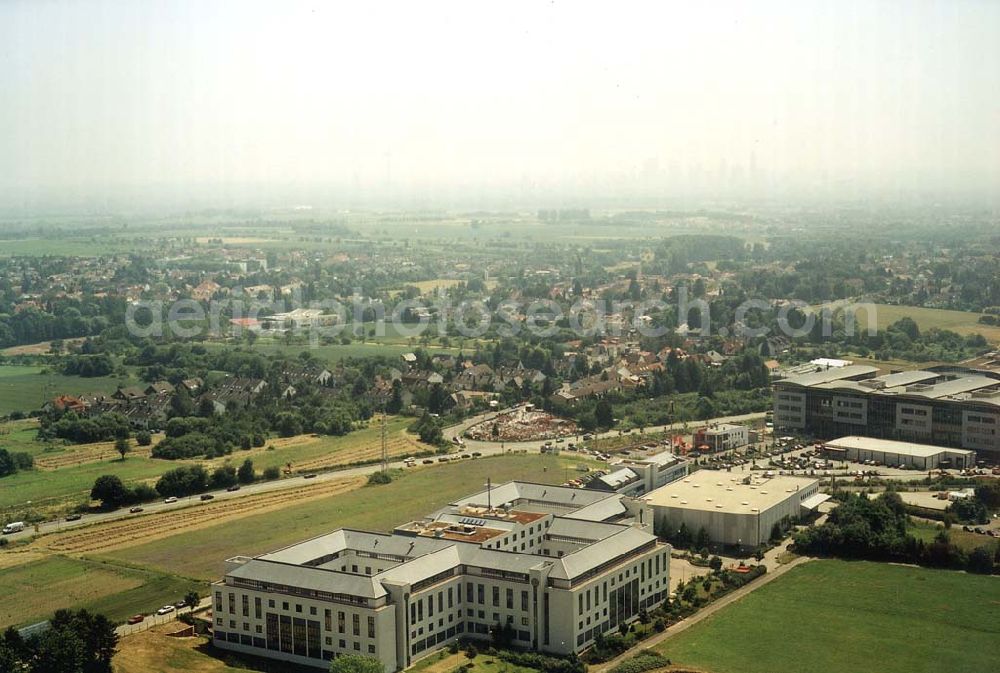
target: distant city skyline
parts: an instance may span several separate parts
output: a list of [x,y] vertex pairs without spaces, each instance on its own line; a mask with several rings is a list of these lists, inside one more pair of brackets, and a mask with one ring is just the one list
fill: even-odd
[[300,198],[317,205],[581,204],[626,200],[655,203],[681,198],[782,199],[942,196],[996,205],[1000,170],[1000,3],[979,1],[714,3],[704,8],[681,2],[598,5],[583,3],[472,3],[130,2],[11,2],[0,3],[0,207],[30,210],[51,201],[68,203],[283,204]]

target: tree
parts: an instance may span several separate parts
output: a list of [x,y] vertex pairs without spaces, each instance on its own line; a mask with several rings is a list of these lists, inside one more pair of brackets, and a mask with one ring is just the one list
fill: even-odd
[[191,590],[184,595],[184,601],[187,606],[193,611],[196,609],[200,601],[200,597],[197,591]]
[[237,469],[230,465],[224,465],[215,469],[212,473],[210,480],[210,485],[214,488],[225,488],[233,485],[237,483]]
[[251,484],[255,479],[255,474],[253,462],[252,460],[248,458],[241,465],[237,472],[237,478],[240,484]]
[[594,414],[596,425],[601,428],[610,428],[614,421],[612,404],[606,399],[601,398],[595,407]]
[[709,566],[712,570],[717,572],[721,569],[723,564],[722,559],[718,556],[712,556],[709,562]]
[[694,548],[699,550],[709,547],[710,539],[707,529],[703,526],[698,529],[694,543]]
[[0,477],[11,475],[17,472],[17,466],[12,455],[6,450],[6,449],[0,448]]
[[103,508],[110,509],[115,509],[120,507],[129,501],[131,494],[117,475],[102,475],[96,479],[91,491],[90,496],[92,500],[101,500]]
[[280,479],[280,469],[276,466],[269,466],[264,470],[262,475],[263,479],[268,481]]
[[184,386],[178,386],[171,400],[171,415],[175,417],[186,417],[191,416],[194,410],[194,404],[190,395]]
[[329,673],[384,673],[384,664],[377,658],[354,654],[345,654],[335,658],[330,665]]
[[147,431],[140,431],[136,433],[136,442],[138,446],[150,446],[152,442],[151,434]]
[[115,450],[120,454],[121,460],[125,461],[125,455],[131,451],[131,446],[128,439],[120,438],[115,441]]

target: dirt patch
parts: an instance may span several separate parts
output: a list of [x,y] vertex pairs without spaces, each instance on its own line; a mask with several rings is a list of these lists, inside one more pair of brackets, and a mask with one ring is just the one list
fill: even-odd
[[113,666],[116,673],[225,673],[232,670],[219,660],[202,654],[198,649],[205,647],[205,639],[200,637],[168,637],[166,631],[174,630],[177,626],[168,624],[155,627],[120,640],[118,651],[113,660]]
[[[38,343],[9,347],[0,351],[4,355],[8,356],[25,355],[42,355],[48,353],[51,347],[51,340]],[[84,341],[84,338],[63,339],[64,346],[67,350],[78,345]]]
[[482,441],[527,441],[572,436],[580,433],[574,421],[555,416],[543,411],[536,410],[528,405],[495,415],[495,417],[479,423],[468,428],[464,434],[469,438]]
[[[52,470],[120,458],[120,454],[115,450],[114,442],[99,442],[91,444],[77,445],[67,450],[56,453],[48,454],[44,453],[35,457],[35,466],[41,470]],[[157,434],[152,437],[152,444],[148,446],[139,446],[131,442],[131,450],[126,456],[151,457],[152,446],[162,439],[165,435]]]
[[74,555],[111,551],[143,544],[183,532],[214,526],[223,522],[291,506],[296,503],[328,497],[356,489],[365,483],[365,477],[354,477],[347,479],[323,482],[314,485],[234,498],[133,518],[125,519],[72,531],[45,536],[28,546],[28,550],[34,551]]

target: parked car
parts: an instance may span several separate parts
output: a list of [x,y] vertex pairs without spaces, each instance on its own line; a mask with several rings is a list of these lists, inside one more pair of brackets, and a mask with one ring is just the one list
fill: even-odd
[[82,514],[78,513],[73,513],[75,514],[68,515],[65,519],[67,522],[80,520],[82,518]]
[[165,615],[173,612],[177,609],[172,605],[165,605],[156,611],[156,615]]
[[128,618],[127,623],[131,625],[141,623],[144,619],[144,615],[140,614],[136,614]]
[[208,501],[214,499],[215,495],[207,493],[201,495],[200,498],[201,501]]
[[435,462],[431,459],[423,459],[421,462],[424,464],[432,464]]
[[143,508],[139,506],[134,506],[129,509],[129,513],[139,513],[144,511],[144,508]]
[[173,496],[166,498],[164,501],[165,504],[170,504],[175,503],[179,500],[178,499],[178,498]]

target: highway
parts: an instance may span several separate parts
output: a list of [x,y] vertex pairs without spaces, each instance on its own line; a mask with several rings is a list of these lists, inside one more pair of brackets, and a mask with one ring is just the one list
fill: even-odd
[[[23,532],[4,536],[12,541],[107,522],[130,518],[141,520],[142,516],[201,505],[200,494],[181,498],[172,504],[159,501],[142,504],[143,513],[130,514],[127,508],[85,515],[79,521],[66,521],[62,519],[27,526]],[[223,490],[210,492],[214,497],[211,502],[269,492],[355,476],[366,476],[381,470],[381,465],[377,463],[318,472],[308,480],[301,475],[241,486],[238,491],[230,492]],[[464,440],[464,446],[458,447],[461,452],[478,452],[485,456],[523,450],[534,451],[540,450],[547,440],[502,443],[471,440]],[[447,440],[460,435],[472,425],[495,418],[500,412],[488,412],[464,420],[443,430]],[[712,419],[693,423],[687,423],[688,427],[712,423],[741,422],[763,419],[765,414],[761,412]],[[658,426],[647,428],[647,432],[654,432],[684,429],[685,423],[676,423],[668,426]],[[595,437],[619,437],[618,429],[602,433],[595,433]],[[405,468],[403,460],[394,460],[389,463],[390,468]],[[633,432],[637,441],[643,436]]]

